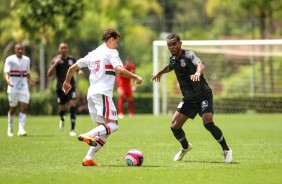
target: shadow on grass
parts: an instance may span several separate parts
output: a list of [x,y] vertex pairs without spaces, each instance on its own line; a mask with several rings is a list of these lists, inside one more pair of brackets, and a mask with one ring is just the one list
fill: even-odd
[[20,136],[23,137],[27,138],[32,137],[30,138],[39,137],[55,137],[55,135],[53,134],[29,134],[26,136]]
[[232,164],[236,165],[234,164],[241,164],[238,162],[225,163],[221,161],[213,161],[199,160],[187,160],[182,162],[186,162],[190,163],[188,162],[193,163],[208,163],[217,164],[230,165],[228,164],[234,165]]
[[149,165],[135,166],[120,165],[104,165],[104,167],[122,167],[137,168],[145,167],[148,168],[154,168],[165,167],[163,166]]

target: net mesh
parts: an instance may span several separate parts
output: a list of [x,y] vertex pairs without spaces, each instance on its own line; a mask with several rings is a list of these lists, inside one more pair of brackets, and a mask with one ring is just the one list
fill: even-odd
[[[269,44],[249,45],[243,43],[234,45],[215,45],[209,44],[208,46],[202,45],[187,45],[183,44],[183,48],[191,50],[204,62],[206,68],[204,74],[206,79],[213,91],[214,97],[214,108],[216,112],[228,113],[257,112],[282,112],[282,95],[282,43],[273,45]],[[181,92],[174,72],[163,76],[158,88],[160,94],[158,102],[160,106],[160,113],[174,113],[178,104],[182,99]],[[157,60],[159,69],[169,62],[169,58],[170,54],[167,49],[166,45],[159,45],[157,51]]]

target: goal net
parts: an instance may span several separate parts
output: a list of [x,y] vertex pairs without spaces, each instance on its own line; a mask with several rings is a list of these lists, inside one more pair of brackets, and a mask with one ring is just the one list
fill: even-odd
[[[182,41],[182,48],[192,50],[205,64],[206,68],[204,74],[206,79],[213,91],[214,99],[214,108],[216,112],[229,113],[264,112],[282,112],[282,40],[211,40],[209,41]],[[160,83],[153,82],[153,111],[155,115],[162,114],[169,114],[174,113],[178,104],[182,99],[182,95],[174,72],[163,75]],[[170,54],[166,45],[166,41],[153,41],[153,73],[157,72],[169,63]]]

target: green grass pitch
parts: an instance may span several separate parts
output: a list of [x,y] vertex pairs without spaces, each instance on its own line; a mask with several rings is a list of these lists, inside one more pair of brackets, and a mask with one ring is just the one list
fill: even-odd
[[[151,115],[138,115],[132,119],[128,117],[119,121],[120,129],[109,137],[107,143],[102,150],[96,154],[95,160],[104,165],[100,167],[82,167],[81,163],[88,149],[88,145],[68,135],[70,124],[68,118],[66,122],[66,131],[60,132],[58,126],[58,117],[52,116],[28,116],[26,129],[28,133],[28,137],[16,137],[8,138],[6,134],[7,128],[6,117],[0,117],[0,184],[36,184],[40,183],[47,184],[53,184],[72,183],[76,184],[91,183],[102,183],[127,184],[131,183],[154,184],[191,183],[195,184],[200,183],[214,184],[223,183],[233,184],[268,183],[282,183],[282,114],[251,114],[247,115],[215,115],[214,120],[222,130],[233,152],[233,164],[224,164],[220,146],[204,128],[199,117],[194,120],[189,120],[184,126],[188,140],[193,144],[193,148],[184,158],[181,162],[174,162],[173,157],[180,148],[180,144],[175,140],[169,128],[172,116],[163,116],[155,117]],[[124,157],[126,152],[133,148],[141,150],[144,155],[144,161],[142,167],[129,167],[125,165]],[[94,127],[88,115],[77,117],[77,133],[84,133]],[[16,118],[15,125],[15,133],[17,133],[18,122]]]

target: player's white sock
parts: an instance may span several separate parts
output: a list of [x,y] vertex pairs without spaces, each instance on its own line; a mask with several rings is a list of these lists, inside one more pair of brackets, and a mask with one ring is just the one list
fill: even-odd
[[109,135],[114,132],[118,130],[118,128],[119,128],[117,124],[113,123],[106,123],[108,124],[104,124],[100,125],[94,129],[88,132],[87,135],[89,135],[93,137],[103,135]]
[[19,130],[25,130],[25,126],[26,118],[27,115],[23,113],[19,113]]
[[89,150],[85,158],[87,160],[92,160],[94,156],[94,154],[100,150],[106,142],[107,138],[107,136],[105,135],[101,136],[96,136],[95,140],[96,140],[98,144],[96,145],[98,146],[92,147],[94,146],[90,146]]
[[8,111],[8,128],[13,129],[13,123],[15,115],[11,115]]

